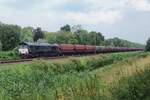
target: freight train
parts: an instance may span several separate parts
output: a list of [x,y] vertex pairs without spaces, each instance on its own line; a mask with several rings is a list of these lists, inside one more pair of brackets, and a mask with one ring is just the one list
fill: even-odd
[[144,49],[139,48],[135,48],[119,47],[105,47],[99,46],[87,45],[71,44],[57,44],[41,43],[36,43],[22,42],[24,43],[20,43],[19,46],[18,50],[21,57],[24,58],[42,57],[58,56],[67,55],[88,54],[105,53],[118,52],[122,52],[139,51],[143,51]]

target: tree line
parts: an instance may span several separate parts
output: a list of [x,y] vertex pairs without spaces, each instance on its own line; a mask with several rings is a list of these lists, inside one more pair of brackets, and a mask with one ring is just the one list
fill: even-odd
[[90,32],[82,28],[82,26],[78,25],[71,26],[69,25],[68,24],[60,28],[60,30],[56,32],[52,32],[44,31],[40,28],[33,29],[35,28],[31,27],[25,27],[23,28],[17,25],[12,25],[0,23],[0,49],[3,51],[8,51],[13,49],[21,42],[41,42],[58,43],[63,43],[80,44],[95,45],[106,46],[123,47],[136,47],[143,48],[144,46],[140,44],[133,43],[128,41],[117,38],[109,39],[105,39],[104,35],[100,32],[92,31]]
[[149,38],[146,44],[145,50],[148,51],[150,51],[150,38]]

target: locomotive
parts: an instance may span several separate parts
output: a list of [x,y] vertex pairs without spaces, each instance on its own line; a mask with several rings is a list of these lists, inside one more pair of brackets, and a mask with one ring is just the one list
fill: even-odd
[[26,58],[41,57],[59,56],[64,55],[68,55],[85,54],[90,54],[103,53],[120,52],[138,51],[143,51],[144,49],[139,48],[135,48],[119,47],[105,47],[99,46],[87,45],[71,44],[57,44],[41,43],[35,43],[23,42],[19,44],[19,48],[18,49],[19,53],[22,58]]

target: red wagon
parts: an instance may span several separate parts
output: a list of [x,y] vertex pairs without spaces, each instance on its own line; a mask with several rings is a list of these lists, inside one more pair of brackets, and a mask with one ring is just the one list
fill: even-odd
[[85,45],[74,45],[75,49],[75,52],[78,53],[85,53],[86,47]]
[[73,44],[59,44],[59,49],[61,53],[66,54],[71,54],[75,53],[74,46]]
[[92,53],[96,52],[96,46],[89,45],[85,45],[86,49],[85,52],[88,53]]

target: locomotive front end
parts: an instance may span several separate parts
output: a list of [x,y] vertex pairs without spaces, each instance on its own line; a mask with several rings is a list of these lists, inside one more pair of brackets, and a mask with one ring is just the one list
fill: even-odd
[[25,55],[29,53],[28,48],[25,46],[26,47],[20,46],[18,50],[19,50],[19,54],[21,54]]
[[29,50],[27,45],[21,44],[20,44],[18,49],[19,53],[19,54],[21,57],[22,58],[26,58],[29,54]]

